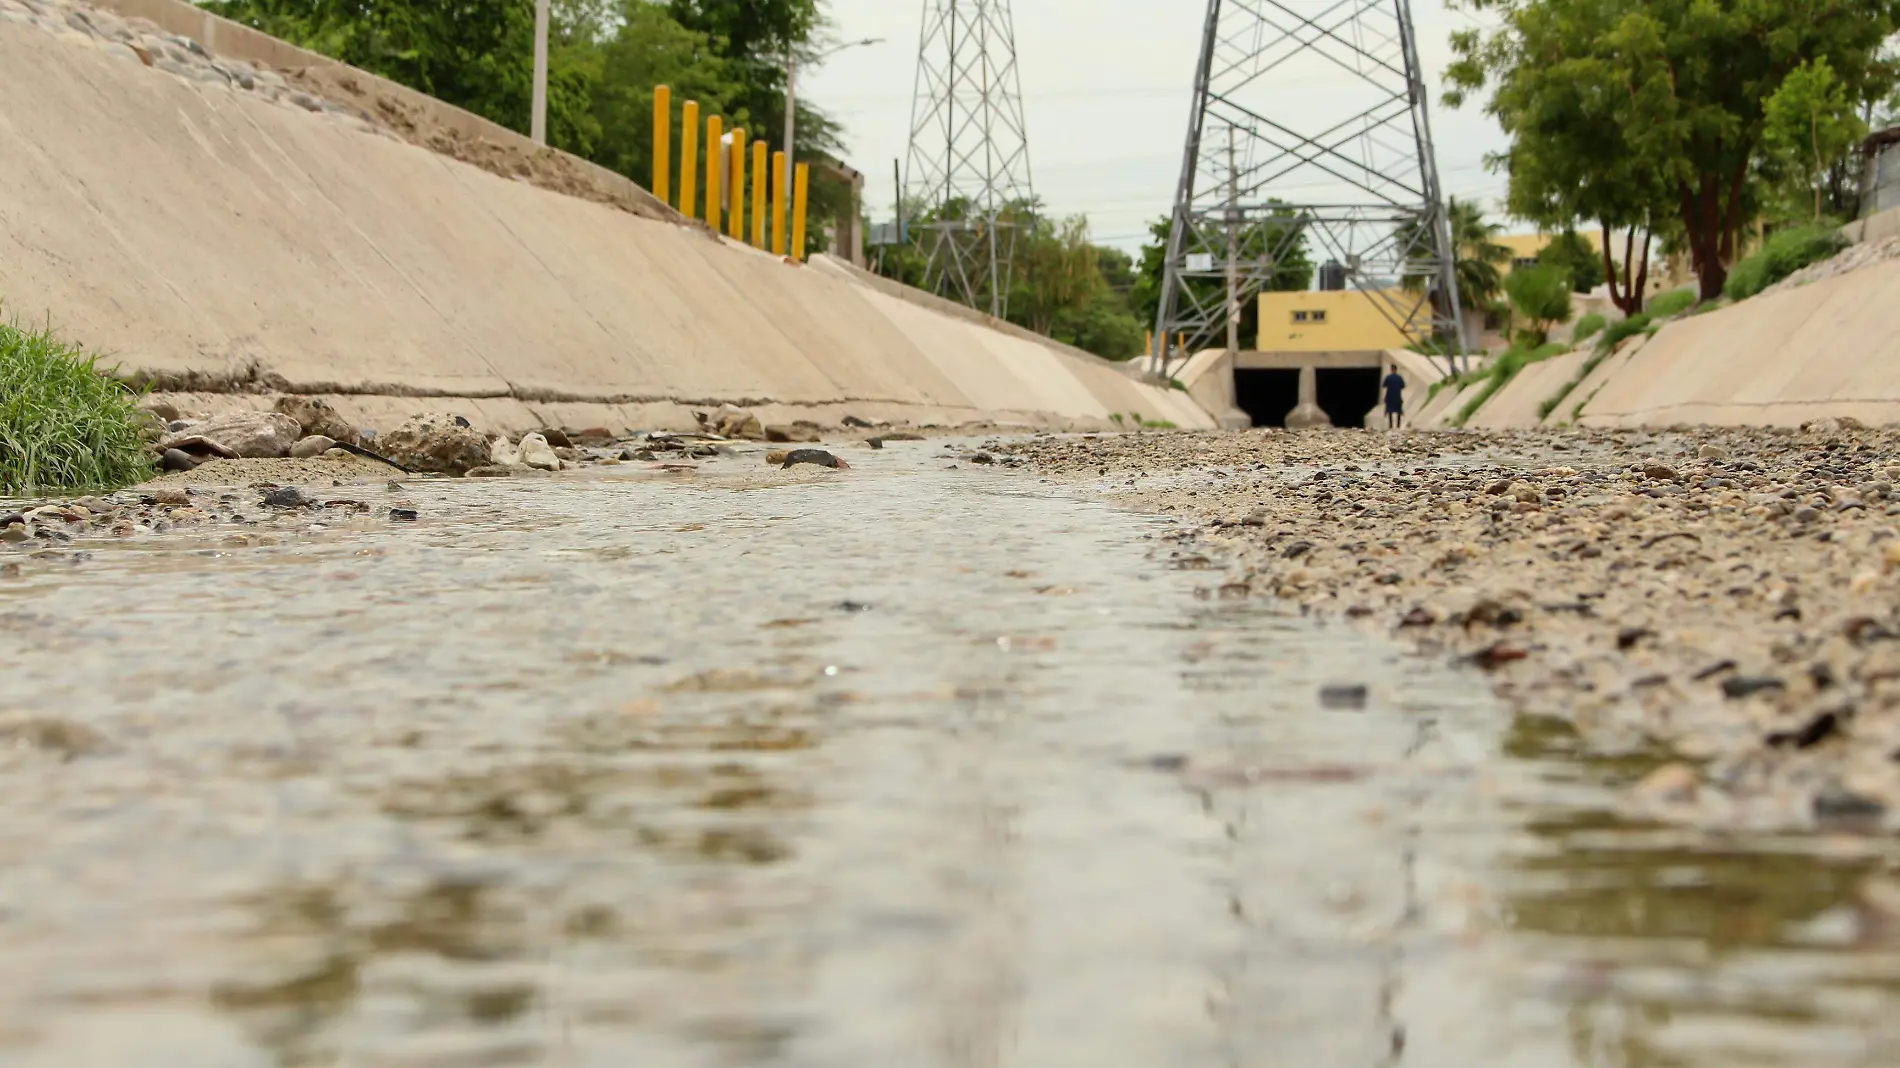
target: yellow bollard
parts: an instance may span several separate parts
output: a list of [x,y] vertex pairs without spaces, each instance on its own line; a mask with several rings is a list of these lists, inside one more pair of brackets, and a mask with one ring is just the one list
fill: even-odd
[[722,178],[725,167],[722,142],[723,122],[721,116],[708,117],[706,125],[706,136],[705,221],[716,235],[721,230],[722,191]]
[[790,255],[796,261],[801,262],[805,259],[806,225],[809,179],[809,164],[800,163],[795,166],[792,248]]
[[753,142],[753,188],[752,201],[753,223],[753,246],[762,249],[767,247],[766,231],[768,210],[767,193],[768,189],[769,157],[768,147],[764,139]]
[[783,256],[785,252],[785,234],[787,206],[785,200],[787,156],[783,151],[773,153],[772,189],[771,194],[773,203],[772,216],[772,250],[775,255]]
[[670,87],[660,84],[654,90],[651,193],[662,203],[669,202],[670,194],[671,102]]
[[747,135],[744,129],[734,128],[731,139],[731,180],[729,196],[729,236],[735,241],[743,243],[745,236],[745,206],[746,152]]
[[680,213],[690,219],[695,216],[695,192],[697,169],[697,141],[699,121],[699,106],[696,101],[688,100],[683,105],[680,168],[680,190],[678,208]]
[[1154,344],[1154,331],[1151,329],[1146,332],[1146,339],[1144,352],[1151,360],[1156,354]]

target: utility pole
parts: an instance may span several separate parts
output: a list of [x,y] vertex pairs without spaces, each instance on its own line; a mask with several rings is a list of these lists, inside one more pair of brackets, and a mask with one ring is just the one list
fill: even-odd
[[1229,172],[1226,281],[1227,303],[1227,350],[1231,355],[1239,352],[1240,305],[1240,286],[1238,264],[1238,241],[1240,217],[1239,198],[1239,177],[1237,163],[1236,130],[1229,125],[1227,151]]
[[547,105],[548,47],[550,12],[550,0],[536,0],[533,52],[533,68],[531,102],[531,138],[537,145],[547,145],[546,117]]

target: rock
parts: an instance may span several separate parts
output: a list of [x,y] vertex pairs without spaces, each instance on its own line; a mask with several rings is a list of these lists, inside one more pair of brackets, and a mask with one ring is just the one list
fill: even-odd
[[289,455],[294,458],[305,459],[320,456],[337,447],[336,439],[322,435],[311,435],[300,440],[291,447]]
[[174,448],[167,448],[160,457],[160,468],[166,472],[180,472],[193,470],[202,461],[188,452]]
[[1681,763],[1670,763],[1657,768],[1634,785],[1631,790],[1632,794],[1639,799],[1650,803],[1669,804],[1687,804],[1695,801],[1701,788],[1700,777],[1695,770]]
[[1730,699],[1742,699],[1761,692],[1785,690],[1786,683],[1781,679],[1770,676],[1729,676],[1723,679],[1721,686],[1724,696]]
[[993,456],[986,452],[978,452],[963,458],[968,462],[981,465],[992,465],[996,462]]
[[778,466],[783,465],[790,454],[789,450],[770,450],[765,455],[765,462],[771,466]]
[[821,437],[817,432],[797,425],[787,426],[774,424],[763,427],[764,439],[769,442],[782,443],[807,443],[820,441]]
[[392,507],[389,513],[389,517],[392,521],[403,522],[410,522],[417,521],[419,517],[418,511],[412,508]]
[[15,522],[0,529],[0,541],[15,543],[27,541],[32,537],[24,522]]
[[188,432],[173,435],[160,443],[163,448],[177,448],[187,452],[200,452],[192,445],[208,445],[210,452],[231,457],[254,458],[284,457],[302,434],[302,427],[289,416],[276,412],[237,411],[221,414],[191,427]]
[[545,428],[539,435],[551,448],[572,448],[574,443],[563,429],[556,428]]
[[275,403],[274,410],[296,420],[305,436],[322,436],[346,444],[361,444],[361,438],[356,428],[331,406],[321,399],[305,396],[282,396]]
[[287,486],[268,490],[261,500],[265,506],[281,509],[300,509],[310,507],[316,504],[295,486]]
[[1812,801],[1812,812],[1818,823],[1866,823],[1879,820],[1885,813],[1887,807],[1881,801],[1853,791],[1834,783],[1817,792]]
[[320,454],[324,458],[334,460],[349,460],[356,455],[340,447],[333,447]]
[[1649,479],[1660,481],[1677,481],[1679,476],[1675,469],[1667,465],[1658,463],[1649,463],[1642,466],[1642,473]]
[[515,468],[507,465],[492,465],[470,469],[466,474],[466,477],[477,478],[510,477],[515,474]]
[[884,439],[877,437],[873,437],[866,440],[865,444],[870,448],[874,450],[882,450],[884,446]]
[[152,413],[167,425],[180,420],[180,414],[175,406],[168,402],[154,397],[147,397],[138,405],[144,410]]
[[492,466],[509,467],[520,465],[521,461],[519,449],[504,436],[498,435],[489,444],[489,458]]
[[1321,706],[1329,709],[1348,710],[1364,709],[1368,703],[1369,689],[1365,684],[1351,684],[1338,683],[1322,686],[1319,695]]
[[541,433],[530,433],[523,436],[518,446],[519,464],[540,470],[557,471],[561,470],[562,462],[554,452],[549,442]]
[[1722,461],[1729,458],[1729,451],[1722,446],[1711,444],[1704,444],[1698,450],[1698,459],[1708,461]]
[[1821,513],[1814,507],[1807,505],[1803,505],[1794,509],[1791,516],[1796,522],[1809,523],[1818,519]]
[[1484,492],[1488,495],[1497,496],[1506,494],[1516,485],[1515,480],[1508,478],[1503,478],[1495,481],[1486,487]]
[[854,428],[872,428],[875,424],[854,415],[846,414],[841,421],[843,426]]
[[712,414],[696,411],[694,415],[704,429],[725,438],[752,440],[761,440],[766,436],[763,426],[757,417],[732,404],[725,404]]
[[188,493],[184,490],[173,488],[163,488],[152,491],[148,502],[154,505],[170,507],[187,506],[191,503]]
[[788,468],[800,464],[810,464],[837,469],[849,469],[848,463],[827,451],[818,449],[800,449],[790,451],[782,463],[781,468]]
[[432,414],[412,418],[380,439],[379,451],[401,465],[419,471],[436,472],[459,476],[474,468],[489,465],[489,442],[471,427],[460,424],[451,416]]

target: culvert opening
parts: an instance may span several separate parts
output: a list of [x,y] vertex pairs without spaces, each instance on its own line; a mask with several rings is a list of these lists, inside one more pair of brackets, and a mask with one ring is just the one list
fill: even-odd
[[1383,411],[1383,400],[1380,392],[1382,375],[1379,367],[1321,369],[1317,371],[1317,403],[1328,415],[1334,428],[1363,429],[1368,414],[1376,407]]
[[1251,417],[1253,425],[1257,427],[1283,427],[1287,416],[1298,403],[1299,372],[1295,370],[1273,369],[1236,369],[1234,373],[1237,406]]

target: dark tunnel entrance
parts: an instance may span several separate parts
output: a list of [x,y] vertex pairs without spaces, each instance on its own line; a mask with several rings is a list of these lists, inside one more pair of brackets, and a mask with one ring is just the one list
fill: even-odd
[[1287,416],[1297,404],[1299,371],[1290,369],[1238,369],[1234,371],[1236,405],[1250,416],[1255,427],[1283,427]]
[[1317,370],[1317,403],[1328,415],[1334,427],[1349,429],[1364,429],[1366,415],[1376,406],[1383,408],[1380,392],[1381,369],[1377,367],[1322,369]]

